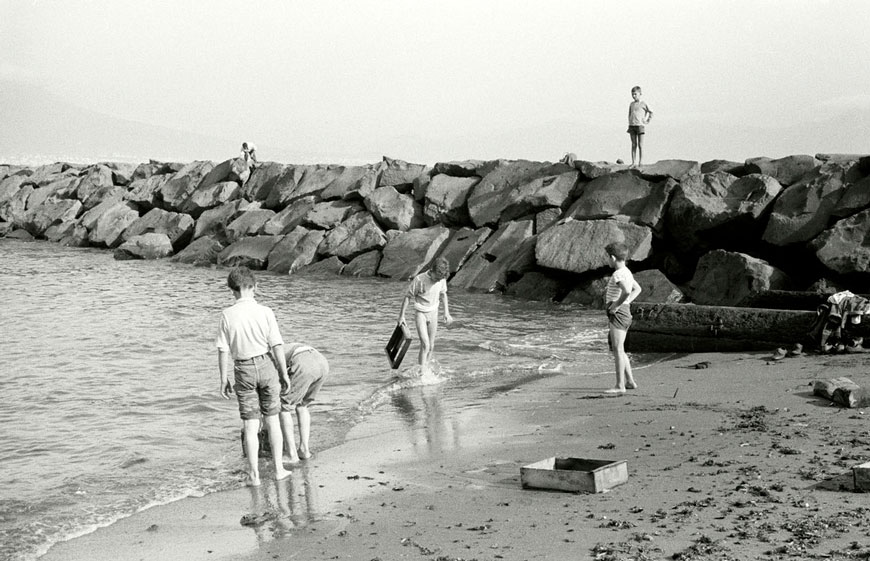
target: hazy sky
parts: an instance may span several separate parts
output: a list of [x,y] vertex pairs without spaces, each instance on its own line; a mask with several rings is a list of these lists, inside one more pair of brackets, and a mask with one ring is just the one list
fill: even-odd
[[450,159],[506,157],[555,160],[568,150],[585,159],[628,158],[627,112],[631,86],[640,85],[655,116],[646,136],[647,160],[776,157],[794,153],[870,152],[870,1],[776,1],[656,1],[364,0],[258,1],[254,2],[110,0],[98,1],[0,0],[0,79],[43,88],[80,107],[116,117],[239,141],[256,141],[262,157],[290,151],[316,154],[321,160],[376,159],[383,155],[427,163]]

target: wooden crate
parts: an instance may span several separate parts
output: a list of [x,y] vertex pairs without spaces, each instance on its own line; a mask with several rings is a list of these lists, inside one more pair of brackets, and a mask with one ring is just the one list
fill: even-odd
[[870,462],[866,462],[866,463],[853,467],[854,488],[856,490],[870,491]]
[[547,489],[574,492],[600,493],[608,490],[627,481],[628,474],[626,461],[601,460],[580,458],[566,458],[553,457],[521,467],[521,481],[523,488]]

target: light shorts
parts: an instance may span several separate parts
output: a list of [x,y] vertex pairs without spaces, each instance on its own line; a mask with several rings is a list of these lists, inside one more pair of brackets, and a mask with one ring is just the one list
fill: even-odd
[[279,375],[271,354],[267,353],[250,359],[241,360],[234,363],[235,390],[239,406],[240,417],[244,420],[260,419],[260,415],[268,416],[277,414],[281,408],[279,399],[281,388]]
[[307,406],[314,401],[328,374],[329,366],[325,357],[318,351],[314,349],[307,349],[294,354],[288,362],[288,372],[290,380],[290,387],[281,392],[281,412],[287,412],[299,405]]
[[430,324],[437,323],[438,315],[438,307],[433,310],[424,312],[425,311],[416,311],[416,314],[421,315],[425,318],[426,323]]
[[627,131],[630,134],[637,135],[641,135],[645,134],[644,125],[629,125]]

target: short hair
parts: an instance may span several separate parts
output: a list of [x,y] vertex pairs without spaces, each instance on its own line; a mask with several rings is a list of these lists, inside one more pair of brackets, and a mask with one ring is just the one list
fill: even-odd
[[431,268],[432,272],[440,279],[445,279],[449,276],[450,272],[450,267],[449,263],[445,257],[440,257],[435,260]]
[[610,255],[614,257],[619,261],[625,261],[629,255],[629,251],[625,243],[619,242],[612,242],[605,247],[606,252]]
[[242,144],[242,148],[248,149],[246,148],[248,148],[248,144],[247,142],[243,142]]
[[631,93],[638,92],[638,93],[642,93],[641,88],[640,86],[635,86],[631,89]]
[[227,278],[227,284],[230,289],[235,291],[239,291],[244,288],[252,288],[256,287],[256,279],[254,274],[248,267],[240,266],[232,269]]

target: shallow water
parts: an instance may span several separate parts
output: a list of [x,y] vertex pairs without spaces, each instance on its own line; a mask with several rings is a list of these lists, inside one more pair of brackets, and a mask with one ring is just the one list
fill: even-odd
[[[161,261],[115,261],[109,251],[65,248],[52,244],[0,240],[0,284],[3,288],[0,395],[0,559],[27,560],[36,558],[55,542],[77,536],[151,506],[241,485],[243,464],[238,437],[240,424],[235,401],[221,399],[214,341],[219,311],[234,301],[225,284],[226,270],[190,267]],[[399,372],[390,370],[383,348],[394,327],[406,283],[386,280],[262,275],[257,299],[275,310],[285,341],[302,341],[318,348],[329,359],[331,373],[312,412],[314,422],[313,447],[320,450],[340,443],[349,429],[377,408],[388,408],[401,420],[410,421],[420,414],[409,395],[428,383],[439,388],[424,394],[430,407],[480,407],[490,396],[541,376],[595,374],[611,370],[600,313],[571,306],[530,302],[492,295],[451,292],[450,307],[458,326],[439,329],[434,376],[420,378],[415,362],[417,346],[414,341]]]

